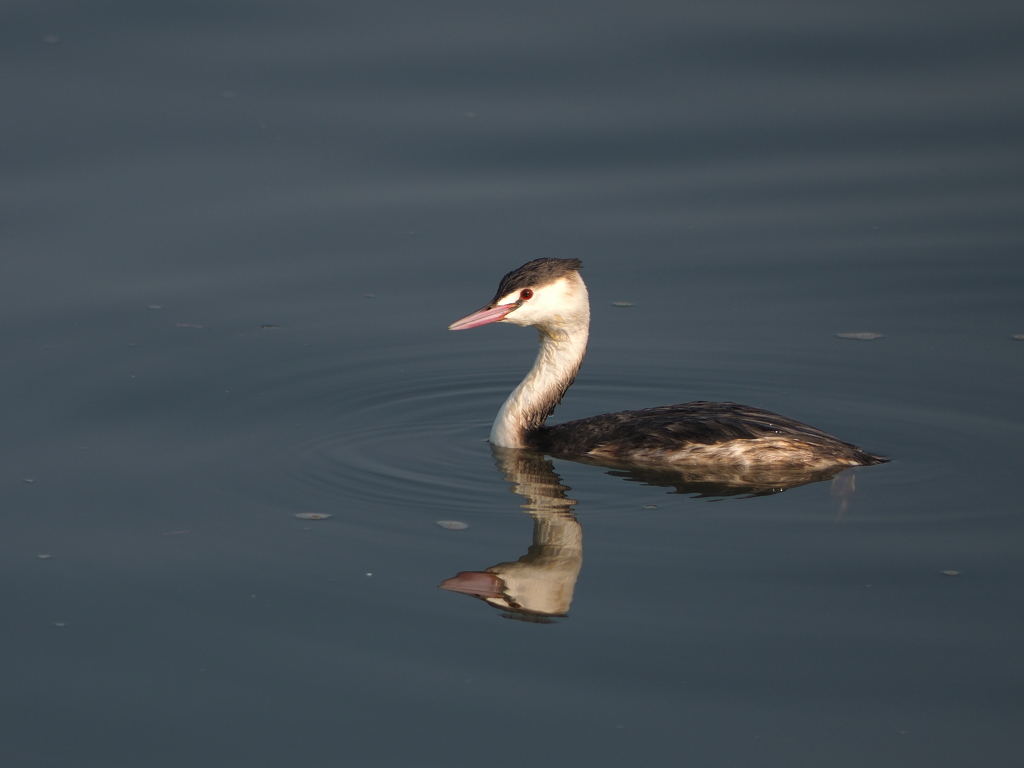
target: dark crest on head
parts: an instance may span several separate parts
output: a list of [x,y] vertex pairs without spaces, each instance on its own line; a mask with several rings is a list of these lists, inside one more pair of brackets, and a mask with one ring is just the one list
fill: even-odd
[[539,258],[529,262],[505,275],[500,283],[492,304],[513,292],[525,288],[537,288],[551,283],[559,278],[582,268],[582,263],[580,259]]

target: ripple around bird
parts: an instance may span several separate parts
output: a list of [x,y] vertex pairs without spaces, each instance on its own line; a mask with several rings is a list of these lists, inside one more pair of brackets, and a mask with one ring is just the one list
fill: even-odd
[[[282,377],[267,395],[301,420],[283,450],[282,489],[325,511],[354,502],[391,509],[412,508],[444,516],[518,512],[518,503],[508,501],[508,487],[496,469],[486,440],[492,416],[523,370],[492,351],[467,360],[464,354],[425,347],[408,354],[369,353],[342,366],[333,361]],[[894,458],[893,464],[863,470],[861,484],[902,486],[939,481],[927,458],[954,432],[962,449],[997,425],[969,414],[953,414],[910,404],[886,404],[823,393],[832,389],[819,379],[783,386],[766,376],[751,384],[738,373],[670,367],[657,370],[615,369],[598,365],[571,392],[556,417],[563,420],[605,411],[654,405],[722,392],[735,399],[792,414]],[[556,462],[557,471],[574,477],[577,492],[586,495],[586,482],[610,490],[604,468]],[[619,483],[586,510],[616,507],[638,493],[636,484]],[[977,510],[955,514],[982,514]]]

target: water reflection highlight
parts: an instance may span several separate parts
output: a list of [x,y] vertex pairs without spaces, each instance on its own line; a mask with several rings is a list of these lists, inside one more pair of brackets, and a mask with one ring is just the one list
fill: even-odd
[[572,511],[576,501],[566,496],[567,486],[563,485],[550,460],[535,451],[493,447],[496,463],[515,492],[524,498],[523,508],[534,520],[532,542],[526,554],[515,561],[498,563],[482,571],[464,571],[440,583],[441,588],[476,597],[501,610],[504,617],[549,624],[553,617],[567,616],[582,563],[582,528]]
[[[515,561],[500,562],[481,571],[462,571],[440,583],[440,588],[477,598],[502,611],[502,617],[537,623],[551,623],[553,619],[567,616],[583,560],[582,528],[574,513],[577,501],[566,496],[570,488],[563,484],[550,459],[537,451],[492,446],[496,464],[513,491],[525,500],[521,506],[533,519],[532,541],[526,553]],[[630,469],[613,471],[608,474],[649,485],[671,487],[678,493],[700,497],[757,496],[781,492],[789,488],[835,477],[832,490],[839,504],[840,515],[845,512],[854,491],[853,473],[848,471],[837,475],[838,470],[811,472],[760,469],[756,476],[727,468],[706,467],[681,471]]]

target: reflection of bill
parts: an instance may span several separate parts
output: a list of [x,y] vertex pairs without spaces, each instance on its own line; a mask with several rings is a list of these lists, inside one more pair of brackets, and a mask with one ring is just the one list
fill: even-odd
[[498,465],[516,493],[525,499],[523,509],[534,518],[533,541],[527,553],[514,562],[499,563],[483,571],[464,571],[440,584],[440,588],[474,596],[501,610],[506,617],[546,623],[552,617],[565,616],[568,612],[582,561],[582,529],[571,510],[576,501],[565,497],[566,487],[562,485],[549,460],[534,451],[494,447],[493,451]]

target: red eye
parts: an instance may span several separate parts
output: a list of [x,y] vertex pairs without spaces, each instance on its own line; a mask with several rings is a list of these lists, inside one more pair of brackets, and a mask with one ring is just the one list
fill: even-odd
[[533,295],[533,291],[530,289],[525,289],[520,292],[520,297],[522,300],[526,300],[530,299]]

